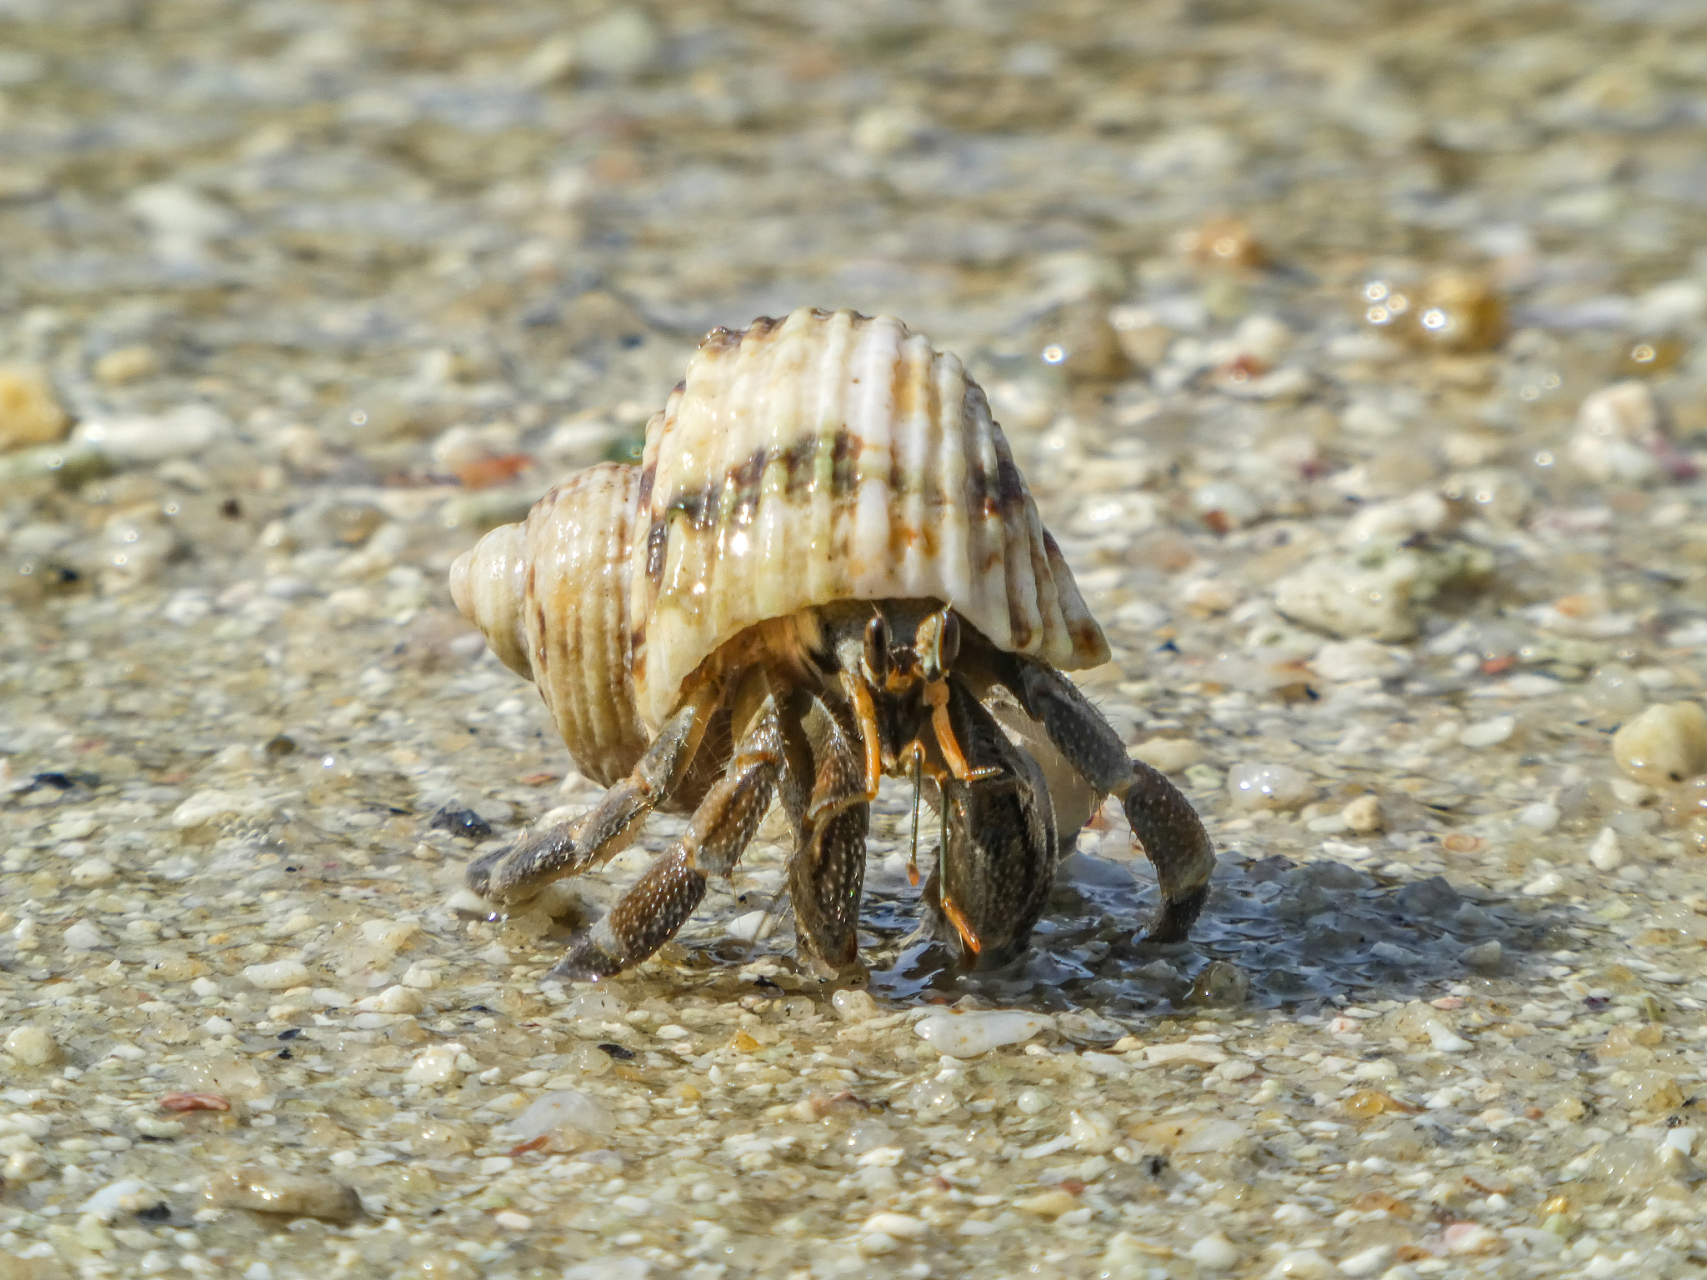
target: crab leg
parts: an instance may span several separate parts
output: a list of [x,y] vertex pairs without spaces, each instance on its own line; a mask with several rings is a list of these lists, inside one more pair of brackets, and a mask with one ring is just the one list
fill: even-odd
[[656,859],[592,929],[575,942],[553,974],[584,979],[610,976],[649,957],[681,928],[704,897],[708,875],[728,875],[751,840],[770,802],[784,758],[783,736],[774,698],[768,696],[737,746],[724,776],[712,787],[693,814],[687,831],[669,850]]
[[1215,865],[1212,843],[1196,811],[1166,776],[1149,765],[1129,758],[1118,735],[1074,683],[1054,670],[1028,659],[1018,660],[1018,679],[1011,687],[1028,716],[1039,722],[1068,763],[1101,794],[1119,794],[1134,836],[1155,868],[1163,902],[1145,937],[1156,942],[1183,942],[1207,899],[1209,878]]
[[948,711],[975,776],[969,782],[948,773],[938,780],[946,832],[936,868],[924,887],[926,911],[938,917],[935,935],[945,940],[958,936],[965,965],[1001,965],[1021,952],[1046,904],[1058,855],[1053,811],[1043,775],[1031,757],[1010,743],[991,714],[959,679],[950,679]]
[[554,880],[581,872],[618,854],[631,843],[648,814],[682,783],[722,694],[720,686],[710,681],[697,685],[662,726],[657,737],[627,778],[609,789],[592,809],[575,819],[527,836],[509,847],[475,860],[466,871],[466,883],[471,890],[497,903],[511,905],[528,900]]
[[794,727],[804,740],[805,755],[812,773],[812,787],[788,869],[799,947],[808,956],[838,970],[853,963],[857,955],[857,927],[865,864],[864,844],[870,819],[862,758],[845,727],[821,699],[813,697]]

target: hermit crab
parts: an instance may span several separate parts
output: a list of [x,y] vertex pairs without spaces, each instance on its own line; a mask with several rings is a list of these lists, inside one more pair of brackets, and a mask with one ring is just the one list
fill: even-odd
[[1160,772],[1129,759],[1120,738],[1063,671],[1105,663],[1110,650],[1038,512],[984,396],[959,363],[893,318],[805,309],[740,330],[712,329],[646,433],[640,465],[594,465],[551,489],[522,522],[493,529],[451,568],[452,597],[504,663],[536,684],[581,772],[609,789],[590,811],[472,863],[468,886],[502,908],[528,900],[548,883],[603,862],[632,842],[653,808],[692,815],[687,829],[574,945],[556,973],[585,978],[611,975],[650,956],[689,919],[713,875],[729,876],[776,795],[794,837],[786,876],[802,957],[821,973],[854,967],[870,805],[885,774],[915,783],[914,849],[920,792],[939,814],[943,838],[923,889],[921,933],[942,941],[964,968],[990,968],[1020,956],[1045,907],[1060,851],[1107,795],[1117,795],[1160,880],[1161,904],[1150,938],[1181,941],[1203,905],[1214,857],[1198,815]]

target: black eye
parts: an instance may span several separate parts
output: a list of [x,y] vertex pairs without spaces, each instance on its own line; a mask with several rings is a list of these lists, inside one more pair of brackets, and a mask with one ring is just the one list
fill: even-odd
[[960,627],[957,616],[952,610],[945,610],[943,617],[943,624],[938,644],[938,668],[945,671],[955,663],[960,647]]
[[867,623],[864,634],[864,662],[868,678],[875,683],[881,681],[888,672],[890,664],[890,632],[886,621],[881,614],[876,614]]

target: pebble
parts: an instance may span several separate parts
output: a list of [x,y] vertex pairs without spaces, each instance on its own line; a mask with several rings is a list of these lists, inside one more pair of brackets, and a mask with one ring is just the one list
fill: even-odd
[[1080,1208],[1080,1201],[1067,1191],[1053,1190],[1014,1201],[1012,1207],[1019,1211],[1050,1219],[1055,1219]]
[[1437,1050],[1449,1053],[1459,1053],[1469,1050],[1472,1046],[1471,1042],[1456,1034],[1453,1030],[1437,1019],[1430,1019],[1423,1025],[1432,1047]]
[[1187,1063],[1206,1066],[1217,1066],[1228,1060],[1228,1055],[1215,1044],[1187,1041],[1171,1044],[1149,1045],[1144,1050],[1145,1061],[1150,1065],[1164,1065],[1176,1063]]
[[78,1209],[79,1213],[92,1215],[109,1224],[122,1215],[133,1214],[140,1209],[150,1208],[163,1200],[161,1194],[148,1184],[138,1179],[121,1179],[105,1185],[88,1197]]
[[1402,650],[1396,650],[1365,637],[1357,637],[1349,640],[1328,642],[1319,649],[1310,662],[1312,669],[1323,678],[1337,683],[1369,679],[1386,679],[1401,675],[1410,667],[1410,660]]
[[433,1046],[423,1051],[403,1074],[406,1083],[428,1086],[440,1085],[458,1079],[464,1072],[459,1060],[467,1053],[465,1047],[457,1042]]
[[1584,700],[1592,710],[1612,718],[1627,720],[1637,716],[1645,706],[1647,701],[1645,686],[1630,668],[1620,663],[1607,663],[1595,669],[1582,694]]
[[575,42],[575,60],[578,65],[593,73],[617,79],[629,79],[649,69],[661,52],[661,37],[651,18],[638,7],[623,6],[614,9],[580,31]]
[[1503,1251],[1505,1242],[1498,1233],[1479,1223],[1469,1222],[1458,1222],[1448,1226],[1443,1233],[1442,1240],[1449,1254],[1487,1254]]
[[1392,1247],[1388,1245],[1378,1244],[1342,1259],[1338,1267],[1342,1274],[1356,1278],[1365,1277],[1375,1274],[1385,1263],[1392,1253]]
[[1382,830],[1384,823],[1379,798],[1371,793],[1350,800],[1341,812],[1341,816],[1349,830],[1357,834],[1372,834]]
[[310,970],[302,961],[291,959],[255,964],[244,967],[243,975],[251,985],[264,990],[283,990],[306,985],[310,978]]
[[998,1010],[994,1011],[947,1011],[928,1015],[914,1025],[914,1032],[941,1053],[957,1058],[975,1057],[996,1048],[1030,1039],[1054,1027],[1053,1019],[1043,1015]]
[[357,1001],[355,1007],[359,1010],[390,1014],[415,1014],[422,1011],[424,1003],[418,991],[406,985],[392,985],[376,995]]
[[39,370],[16,367],[0,367],[0,452],[27,446],[53,443],[63,438],[71,420],[59,403],[50,384]]
[[145,345],[133,345],[114,350],[100,357],[93,366],[93,371],[97,379],[110,385],[117,385],[133,381],[157,372],[160,366],[160,359],[154,349]]
[[1187,1252],[1187,1256],[1194,1262],[1201,1271],[1210,1272],[1228,1271],[1237,1265],[1241,1257],[1240,1252],[1224,1234],[1216,1231],[1196,1241]]
[[1624,856],[1619,840],[1617,831],[1611,827],[1603,827],[1589,848],[1588,857],[1591,864],[1599,870],[1606,872],[1614,871],[1624,863]]
[[1654,445],[1661,440],[1659,408],[1648,385],[1644,382],[1626,381],[1603,388],[1586,397],[1579,410],[1575,431],[1568,445],[1568,456],[1585,474],[1602,483],[1646,484],[1661,478],[1664,470]]
[[26,1024],[11,1031],[5,1038],[4,1047],[5,1053],[24,1066],[37,1067],[48,1066],[60,1057],[60,1049],[53,1036],[45,1029],[35,1025]]
[[1516,727],[1516,718],[1510,715],[1501,715],[1469,725],[1459,732],[1458,740],[1461,745],[1473,748],[1482,748],[1506,742],[1512,735]]
[[[1217,1118],[1200,1125],[1183,1139],[1176,1149],[1183,1154],[1223,1152],[1232,1151],[1248,1140],[1248,1131],[1244,1125],[1229,1119]],[[1240,1078],[1235,1076],[1224,1078]]]
[[1289,1251],[1277,1261],[1269,1274],[1277,1280],[1327,1280],[1340,1274],[1339,1269],[1315,1248]]
[[1469,948],[1462,953],[1463,962],[1469,967],[1485,972],[1497,971],[1501,967],[1503,960],[1503,946],[1496,938]]
[[565,1127],[595,1136],[607,1136],[616,1129],[615,1117],[601,1104],[585,1093],[570,1088],[545,1094],[535,1100],[519,1115],[507,1125],[507,1130],[520,1141],[527,1141]]
[[873,1215],[864,1222],[862,1230],[869,1233],[883,1233],[898,1240],[920,1238],[928,1232],[929,1227],[922,1219],[901,1213],[882,1212]]
[[1235,807],[1280,810],[1297,808],[1314,798],[1318,790],[1310,775],[1289,765],[1269,762],[1241,762],[1229,770],[1226,785]]
[[1015,1107],[1026,1115],[1038,1114],[1052,1105],[1052,1099],[1045,1093],[1032,1087],[1021,1091],[1015,1099]]
[[1545,896],[1561,892],[1564,887],[1564,880],[1559,872],[1548,869],[1523,886],[1523,893],[1530,896]]
[[339,1224],[352,1222],[363,1214],[360,1197],[352,1187],[322,1175],[289,1173],[259,1166],[245,1166],[215,1175],[204,1190],[204,1199],[211,1208],[238,1208],[280,1216],[311,1217]]
[[103,858],[96,857],[83,860],[71,868],[70,877],[73,883],[81,887],[96,887],[109,883],[115,878],[116,872],[112,864]]
[[1678,783],[1707,771],[1707,714],[1696,702],[1675,702],[1652,705],[1616,732],[1612,742],[1614,759],[1623,772],[1637,781],[1656,786]]
[[1517,819],[1519,823],[1538,832],[1546,832],[1551,830],[1560,822],[1561,814],[1558,806],[1548,801],[1537,801],[1527,806],[1519,812]]
[[882,1012],[868,992],[854,988],[845,988],[835,992],[831,1000],[832,1006],[839,1017],[848,1022],[853,1023],[867,1021],[878,1016]]
[[1071,1114],[1067,1132],[1073,1146],[1089,1154],[1099,1154],[1110,1151],[1120,1137],[1120,1132],[1104,1114],[1096,1111],[1082,1111],[1074,1110]]
[[207,405],[185,405],[158,416],[140,415],[103,417],[84,422],[72,434],[73,443],[95,450],[121,463],[136,465],[158,463],[169,459],[202,454],[230,431],[229,421],[221,414]]
[[64,931],[63,938],[65,949],[69,952],[80,952],[98,949],[106,946],[106,940],[100,931],[91,921],[79,921]]
[[1163,773],[1180,773],[1204,760],[1207,753],[1205,748],[1193,739],[1185,738],[1152,738],[1129,749],[1128,754],[1132,758],[1143,762]]
[[170,818],[171,825],[178,830],[188,830],[226,819],[256,816],[265,809],[264,804],[256,798],[238,795],[217,789],[206,789],[193,794],[176,808]]

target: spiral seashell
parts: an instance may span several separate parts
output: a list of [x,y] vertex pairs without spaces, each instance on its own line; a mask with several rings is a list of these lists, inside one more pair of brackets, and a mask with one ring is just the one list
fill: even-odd
[[507,666],[535,680],[584,772],[604,783],[624,774],[676,701],[688,676],[732,637],[755,624],[837,601],[916,598],[944,601],[1000,648],[1037,657],[1061,670],[1106,662],[1108,646],[1040,516],[981,391],[953,355],[940,353],[894,318],[802,309],[779,321],[762,318],[744,331],[713,330],[691,358],[685,379],[649,423],[640,467],[603,464],[572,476],[546,495],[523,522],[489,532],[452,570],[452,595]]
[[761,319],[744,331],[713,330],[690,361],[686,378],[648,426],[641,467],[629,615],[633,621],[632,660],[641,718],[653,725],[668,713],[684,680],[706,656],[748,625],[842,599],[929,598],[946,602],[1001,649],[1032,655],[1064,670],[1106,662],[1108,647],[1040,517],[982,391],[953,355],[939,353],[895,318],[801,309],[781,321]]
[[494,652],[507,666],[534,681],[582,772],[606,787],[627,774],[647,745],[648,737],[636,714],[635,687],[629,664],[627,610],[631,523],[640,471],[634,466],[602,464],[571,475],[534,505],[525,521],[495,528],[452,565],[451,589],[456,608],[480,628]]

